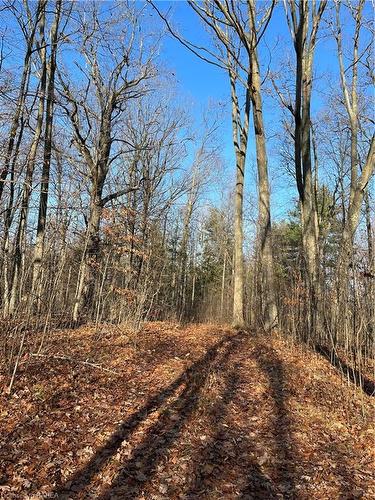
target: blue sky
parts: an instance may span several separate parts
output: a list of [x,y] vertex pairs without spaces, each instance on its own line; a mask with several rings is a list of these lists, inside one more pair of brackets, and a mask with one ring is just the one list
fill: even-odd
[[[177,99],[186,104],[188,110],[195,119],[198,124],[205,109],[213,103],[225,103],[220,134],[220,140],[223,146],[226,168],[225,183],[232,189],[235,170],[233,152],[228,79],[225,72],[199,59],[171,37],[167,36],[163,42],[160,59],[167,69],[175,75],[178,91]],[[263,96],[267,138],[273,209],[273,218],[278,219],[286,216],[288,211],[292,208],[297,196],[294,181],[285,174],[278,150],[278,142],[274,135],[280,131],[281,110],[279,104],[271,94],[264,91]],[[288,72],[286,62],[289,58],[293,69],[294,53],[281,1],[275,9],[264,38],[259,47],[259,52],[263,76],[269,64],[273,71]],[[317,112],[325,105],[332,89],[339,89],[338,70],[335,41],[328,34],[328,27],[322,22],[320,39],[315,56],[315,77],[313,101],[313,113]],[[169,17],[174,27],[187,39],[204,46],[210,44],[210,38],[197,16],[184,0],[179,1],[157,1],[158,8],[165,13],[170,11]],[[256,198],[255,163],[254,140],[250,134],[247,170],[245,184],[248,199],[255,203]],[[14,62],[22,53],[22,48],[15,39],[12,48]],[[163,25],[154,11],[150,22],[156,30]],[[344,27],[344,38],[353,27],[349,22]],[[365,8],[367,15],[373,11],[369,1]],[[333,9],[333,3],[329,2],[327,9]],[[13,60],[8,60],[11,66]],[[290,78],[294,79],[291,71]]]
[[[193,113],[197,116],[209,101],[229,102],[229,87],[226,72],[201,60],[191,53],[172,37],[167,37],[163,47],[163,58],[175,74],[181,91],[191,100]],[[278,142],[273,138],[280,129],[281,110],[275,98],[264,92],[264,113],[268,138],[268,151],[272,196],[273,216],[276,220],[285,217],[294,204],[297,196],[294,180],[285,174],[278,151]],[[336,43],[330,34],[328,26],[324,20],[321,24],[319,39],[315,55],[313,98],[312,112],[313,116],[324,107],[333,91],[339,88],[337,55]],[[272,71],[288,71],[286,62],[289,58],[293,69],[294,51],[288,29],[282,2],[279,2],[275,9],[265,37],[259,47],[259,54],[264,76],[269,65]],[[170,12],[169,17],[171,23],[182,36],[198,45],[206,45],[210,43],[209,36],[196,15],[184,0],[179,1],[162,1],[156,2],[159,9],[164,13]],[[234,158],[231,138],[230,109],[228,105],[227,114],[223,116],[222,139],[224,145],[224,152],[229,176],[234,176]],[[249,198],[256,200],[255,179],[255,159],[254,142],[251,134],[249,143],[247,168],[245,187]],[[349,42],[353,26],[343,10],[343,30],[344,42]],[[372,6],[368,1],[365,7],[365,13],[371,20]],[[333,2],[329,2],[325,14],[326,18],[333,6]],[[294,78],[291,71],[290,78]]]
[[[211,101],[218,101],[228,103],[227,112],[223,117],[222,140],[225,145],[224,150],[228,174],[233,180],[234,174],[234,160],[230,116],[228,79],[225,71],[203,61],[190,52],[172,37],[168,37],[164,43],[163,50],[163,59],[175,74],[181,91],[186,94],[193,106],[192,110],[197,118],[202,109]],[[294,56],[284,12],[282,5],[278,5],[275,10],[264,40],[259,49],[264,75],[268,64],[277,68],[285,55],[289,53],[291,58]],[[287,211],[291,209],[296,198],[296,189],[293,181],[284,174],[276,148],[275,142],[270,138],[268,148],[274,218],[286,217]],[[157,3],[159,9],[165,13],[170,11],[169,18],[180,34],[199,45],[206,45],[210,43],[209,36],[194,12],[184,1],[162,1]],[[326,39],[319,43],[316,56],[319,61],[319,74],[332,72],[336,65],[336,58],[335,47],[332,41]],[[268,137],[272,138],[279,127],[279,121],[281,116],[280,109],[275,100],[264,94],[264,111]],[[245,182],[245,187],[249,197],[253,202],[256,198],[255,181],[255,155],[253,138],[251,134],[249,144],[247,172]],[[324,102],[324,95],[315,94],[315,102],[318,106]]]

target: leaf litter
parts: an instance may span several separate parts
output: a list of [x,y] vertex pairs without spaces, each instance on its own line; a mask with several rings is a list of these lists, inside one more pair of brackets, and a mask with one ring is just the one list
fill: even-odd
[[[182,327],[169,323],[147,323],[140,333],[134,334],[124,328],[102,325],[100,332],[90,326],[53,332],[40,355],[26,357],[21,364],[12,395],[0,394],[0,498],[11,499],[57,498],[66,499],[238,499],[369,499],[375,497],[374,470],[374,399],[346,381],[326,359],[281,337],[235,331],[218,325],[190,325]],[[3,370],[1,379],[6,389],[6,375]]]

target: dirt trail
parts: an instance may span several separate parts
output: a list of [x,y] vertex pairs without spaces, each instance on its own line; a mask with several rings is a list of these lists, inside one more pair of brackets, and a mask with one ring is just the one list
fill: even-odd
[[[99,334],[90,328],[56,332],[43,351],[44,357],[23,359],[12,399],[0,396],[0,497],[6,499],[75,498],[116,499],[337,499],[374,498],[374,399],[344,382],[336,370],[323,357],[297,347],[280,338],[235,331],[212,325],[191,325],[185,328],[163,323],[152,323],[135,337],[117,328],[104,326]],[[84,364],[85,359],[98,366]]]

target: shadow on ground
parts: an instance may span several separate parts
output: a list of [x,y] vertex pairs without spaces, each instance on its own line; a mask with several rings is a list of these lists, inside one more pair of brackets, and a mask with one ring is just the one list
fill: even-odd
[[[101,500],[151,498],[149,491],[156,492],[155,498],[207,499],[222,498],[260,499],[299,498],[296,482],[298,475],[296,464],[300,461],[299,452],[293,438],[293,424],[286,401],[288,391],[283,365],[276,352],[262,341],[251,354],[267,384],[267,397],[273,410],[269,424],[273,442],[273,473],[266,473],[264,463],[272,457],[261,460],[254,450],[262,444],[262,437],[252,432],[251,422],[237,422],[233,405],[243,384],[249,383],[244,378],[237,357],[249,346],[247,333],[241,332],[235,335],[229,334],[213,346],[170,385],[149,399],[147,403],[126,420],[83,468],[79,470],[54,492],[58,498],[92,498],[91,490],[99,485],[98,476],[119,451],[124,443],[131,440],[136,433],[140,435],[128,458],[123,459],[115,474],[100,493],[93,496]],[[169,481],[165,471],[170,465],[175,446],[180,444],[188,430],[191,442],[185,450],[186,456],[179,451],[178,461],[185,461],[185,476]],[[195,435],[193,426],[199,427],[199,417],[203,413],[206,420],[206,435]],[[205,401],[211,390],[215,392],[215,397]],[[258,412],[255,406],[250,410],[254,416]],[[163,471],[163,482],[158,481]]]
[[334,350],[330,349],[325,346],[321,345],[316,345],[315,348],[316,351],[325,358],[347,378],[358,387],[360,387],[363,391],[363,392],[369,396],[375,396],[375,382],[369,379],[358,370],[350,366],[341,359]]

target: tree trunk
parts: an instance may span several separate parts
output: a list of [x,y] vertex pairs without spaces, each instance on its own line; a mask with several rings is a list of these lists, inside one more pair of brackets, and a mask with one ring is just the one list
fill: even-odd
[[40,21],[40,43],[41,75],[39,89],[39,103],[35,129],[33,138],[29,153],[28,158],[22,196],[21,206],[19,220],[14,247],[14,264],[10,303],[9,309],[12,314],[19,301],[20,281],[23,274],[23,266],[25,259],[25,237],[30,198],[32,191],[32,183],[35,166],[36,157],[42,131],[46,86],[46,43],[44,35],[45,21],[45,8],[42,9]]
[[183,318],[186,312],[185,308],[186,282],[187,284],[186,275],[188,257],[187,253],[190,234],[190,225],[197,193],[196,191],[197,187],[196,172],[195,166],[193,166],[193,172],[191,186],[189,192],[187,204],[185,208],[183,223],[181,242],[179,251],[180,255],[179,270],[179,291],[178,304],[177,306],[179,319]]
[[12,122],[7,146],[5,154],[4,165],[0,174],[0,200],[1,200],[6,179],[8,175],[13,152],[17,132],[19,127],[21,115],[24,109],[29,84],[31,61],[33,50],[35,35],[39,22],[40,13],[44,11],[47,0],[39,0],[36,11],[36,15],[34,23],[31,28],[30,34],[27,40],[26,52],[24,60],[23,71],[20,84],[20,88],[15,111]]
[[250,104],[249,91],[247,88],[246,105],[244,123],[241,125],[241,117],[236,90],[236,83],[234,71],[229,70],[231,89],[232,111],[233,141],[236,159],[236,181],[234,207],[234,261],[233,278],[234,282],[233,297],[233,317],[232,322],[234,328],[243,328],[245,324],[244,315],[244,297],[243,293],[244,285],[244,266],[243,243],[243,203],[244,179],[246,156],[248,134],[249,122],[249,108]]
[[337,280],[339,284],[338,291],[342,293],[342,286],[345,286],[346,277],[352,256],[355,233],[358,226],[362,203],[364,198],[368,183],[375,169],[375,141],[373,135],[365,165],[359,178],[353,190],[352,201],[349,206],[345,225],[343,231],[337,267]]
[[256,145],[256,151],[258,175],[258,208],[259,212],[258,221],[259,236],[260,242],[259,255],[262,279],[262,290],[261,294],[262,316],[263,327],[268,331],[277,325],[277,318],[278,314],[277,310],[274,283],[274,268],[272,250],[271,226],[270,191],[269,186],[266,142],[263,119],[263,113],[261,93],[261,83],[256,45],[255,8],[253,1],[249,1],[253,13],[249,17],[251,23],[250,28],[253,34],[253,50],[251,60],[251,94],[253,121]]
[[358,5],[351,10],[355,24],[355,29],[353,38],[352,71],[352,77],[350,87],[347,83],[343,57],[342,34],[340,15],[341,2],[335,1],[336,13],[336,37],[341,86],[350,127],[351,139],[351,145],[350,149],[351,159],[350,192],[349,205],[344,225],[336,271],[336,305],[333,316],[333,325],[337,342],[340,333],[346,326],[346,321],[348,301],[349,268],[352,258],[355,233],[358,226],[361,207],[369,180],[374,171],[374,135],[372,138],[366,162],[358,179],[358,175],[358,91],[358,87],[359,37],[362,24],[362,14],[365,0],[359,0]]
[[77,287],[75,297],[73,312],[73,321],[77,323],[83,309],[90,306],[93,292],[93,272],[96,265],[98,265],[99,241],[99,235],[102,207],[101,192],[99,193],[95,190],[95,194],[92,194],[89,218],[86,233],[86,242],[79,270]]
[[221,289],[220,308],[220,318],[223,323],[224,320],[224,300],[225,288],[226,268],[226,250],[224,250],[223,263],[222,276]]
[[368,265],[369,273],[372,274],[374,273],[374,263],[375,265],[374,258],[374,237],[372,225],[370,199],[368,189],[367,187],[364,195],[365,211],[366,225],[367,239],[368,261]]
[[62,4],[62,0],[56,0],[56,8],[54,21],[51,30],[51,48],[48,72],[48,80],[45,125],[44,152],[40,196],[37,231],[34,253],[32,287],[31,299],[39,313],[41,304],[42,282],[41,278],[42,270],[42,263],[44,255],[45,236],[47,212],[48,197],[50,178],[50,170],[52,151],[52,138],[53,122],[54,100],[55,78],[57,47],[58,33]]
[[10,235],[10,231],[18,201],[15,201],[15,175],[16,165],[19,153],[25,126],[25,121],[24,116],[21,116],[20,121],[20,133],[18,134],[17,143],[14,152],[14,154],[10,168],[10,183],[9,194],[6,212],[5,210],[3,256],[4,260],[3,265],[4,289],[4,315],[7,316],[10,314],[10,306],[12,278],[12,272]]
[[321,18],[326,6],[326,0],[321,1],[317,10],[313,9],[311,29],[309,33],[309,4],[307,0],[300,0],[298,5],[299,11],[299,19],[297,24],[296,11],[294,1],[290,0],[289,4],[292,20],[288,20],[294,42],[296,57],[295,104],[293,111],[294,119],[294,148],[296,179],[300,202],[302,235],[302,244],[305,263],[305,286],[309,295],[307,324],[306,340],[311,333],[321,335],[321,325],[320,310],[318,306],[320,299],[319,274],[319,233],[318,218],[314,188],[317,183],[317,174],[314,181],[312,169],[311,134],[311,101],[313,60],[316,43],[316,38]]

